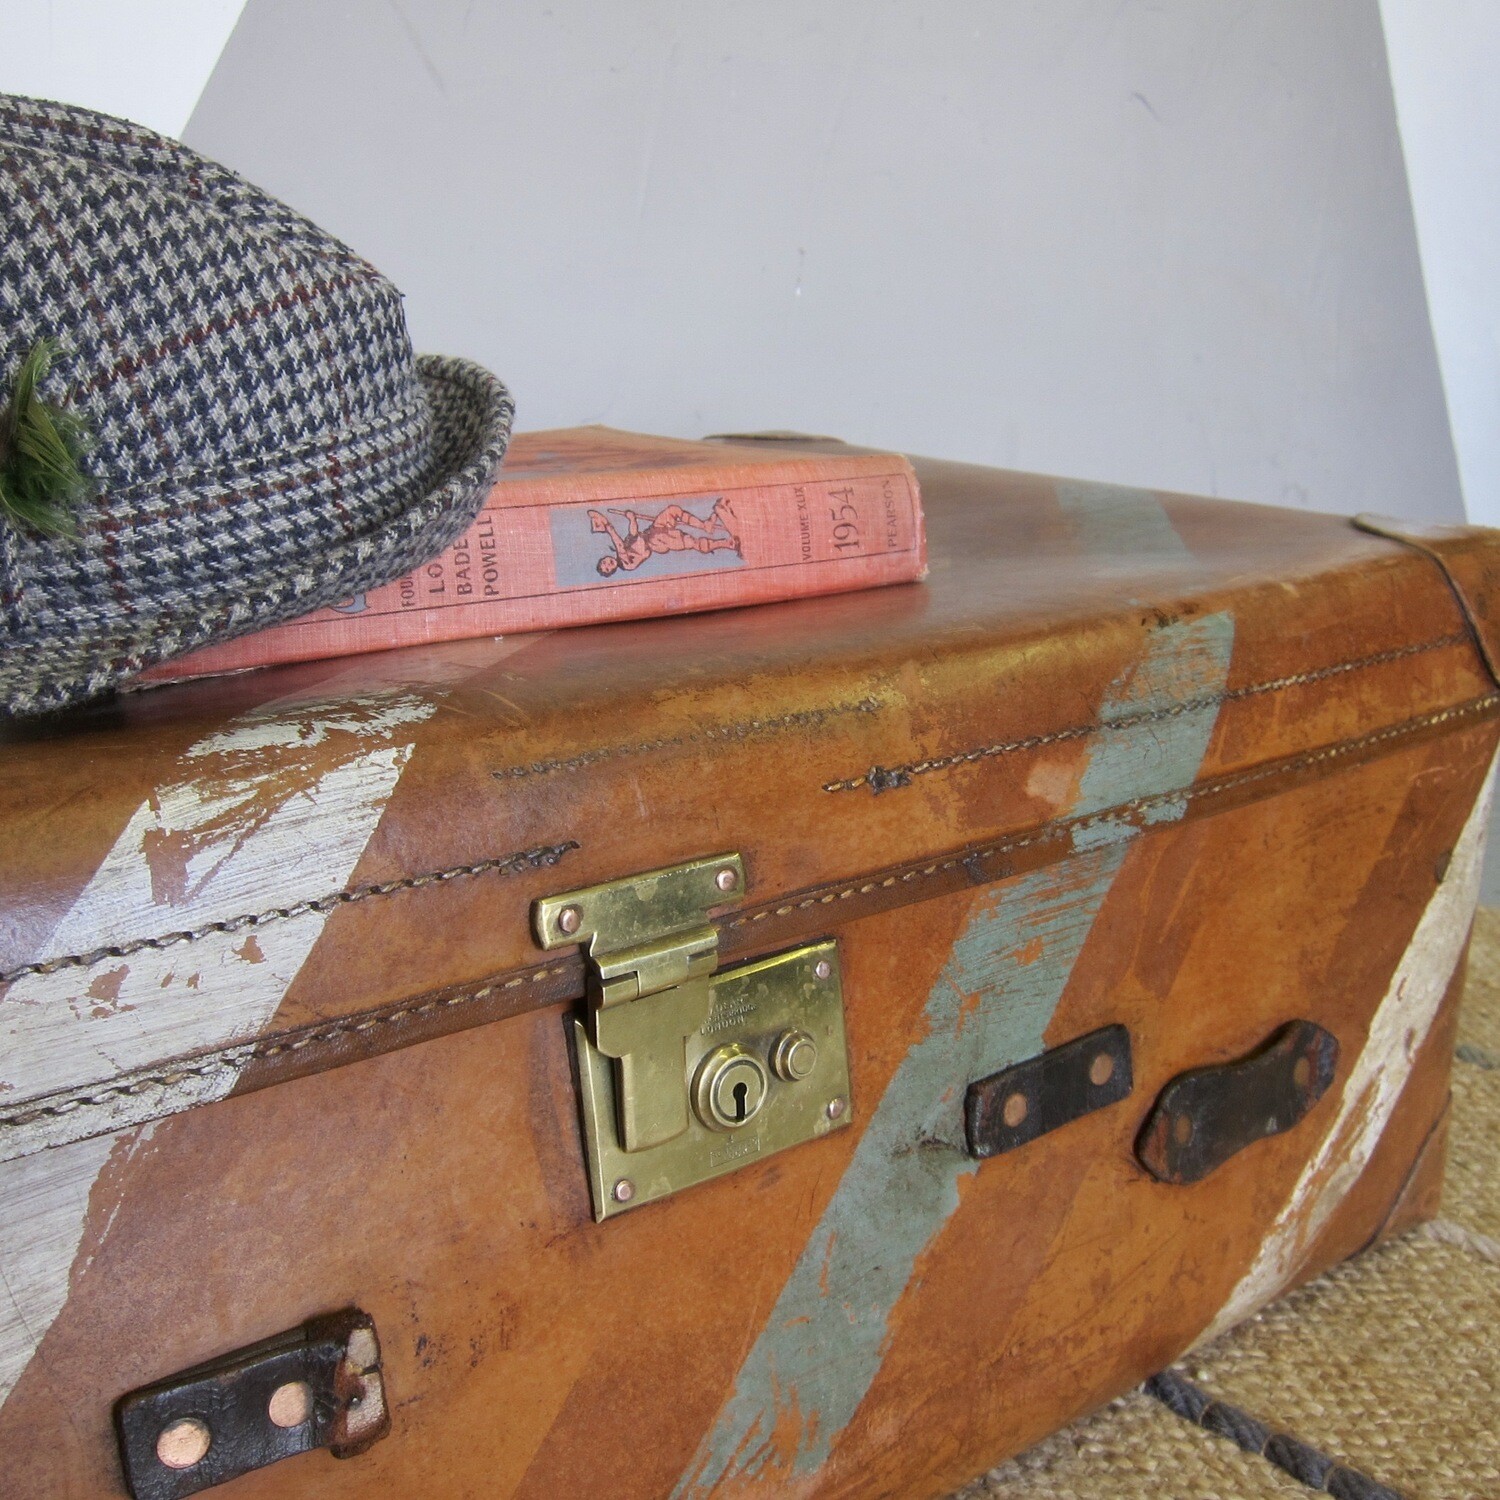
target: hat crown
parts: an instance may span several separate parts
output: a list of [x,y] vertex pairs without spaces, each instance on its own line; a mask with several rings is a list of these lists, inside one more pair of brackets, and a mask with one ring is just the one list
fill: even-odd
[[[25,409],[30,422],[59,405],[91,427],[95,442],[84,464],[97,489],[70,514],[71,534],[50,536],[0,519],[0,715],[35,713],[95,697],[151,663],[318,609],[411,572],[457,538],[476,514],[507,441],[514,404],[500,380],[465,359],[413,356],[398,291],[337,239],[226,169],[139,126],[81,109],[0,94],[0,381],[11,382],[34,350],[62,346],[51,375]],[[0,453],[0,475],[15,484],[22,449]]]
[[0,372],[9,376],[39,337],[55,337],[65,350],[53,387],[67,386],[69,406],[89,421],[96,439],[91,468],[102,487],[100,502],[115,527],[136,517],[126,490],[170,476],[179,491],[195,472],[229,478],[236,469],[264,469],[268,453],[325,462],[371,427],[400,428],[400,440],[414,446],[412,474],[424,464],[428,417],[398,292],[382,275],[330,235],[227,170],[145,129],[75,108],[0,96],[0,336]]

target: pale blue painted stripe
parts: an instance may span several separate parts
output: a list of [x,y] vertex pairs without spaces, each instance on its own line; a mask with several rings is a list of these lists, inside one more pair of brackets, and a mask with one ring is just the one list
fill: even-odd
[[[882,1363],[890,1313],[910,1281],[916,1260],[958,1206],[958,1179],[977,1165],[960,1152],[965,1083],[1038,1053],[1069,976],[1136,829],[1113,821],[1090,829],[1088,844],[1063,865],[1013,879],[980,896],[924,1009],[929,1030],[902,1061],[869,1122],[846,1172],[738,1376],[734,1390],[673,1496],[703,1496],[728,1476],[750,1476],[787,1461],[801,1475],[817,1471],[863,1399]],[[1211,705],[1102,736],[1091,749],[1075,812],[1082,814],[1191,785],[1205,752],[1218,711]],[[1140,666],[1115,683],[1104,713],[1116,720],[1217,693],[1226,681],[1233,637],[1232,616],[1219,614],[1158,630]],[[1130,548],[1132,535],[1160,556],[1171,552],[1155,501],[1129,492],[1105,491],[1109,546]],[[771,1442],[779,1414],[796,1412],[796,1452],[779,1454]],[[1105,487],[1092,487],[1067,508],[1091,527],[1100,507],[1088,505]],[[1041,956],[1020,962],[1026,948]]]
[[1163,568],[1192,566],[1192,557],[1153,492],[1118,485],[1058,480],[1055,487],[1058,504],[1071,522],[1082,553],[1088,557],[1093,568],[1129,576]]

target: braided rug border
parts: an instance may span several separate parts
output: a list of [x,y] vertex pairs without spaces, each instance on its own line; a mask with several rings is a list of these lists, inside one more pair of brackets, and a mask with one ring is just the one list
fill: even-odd
[[1246,1452],[1260,1456],[1312,1490],[1329,1494],[1340,1500],[1407,1500],[1400,1492],[1378,1482],[1359,1471],[1343,1466],[1316,1448],[1291,1435],[1275,1432],[1240,1408],[1215,1399],[1200,1386],[1174,1370],[1166,1370],[1150,1378],[1142,1389],[1179,1417],[1215,1435],[1229,1439]]

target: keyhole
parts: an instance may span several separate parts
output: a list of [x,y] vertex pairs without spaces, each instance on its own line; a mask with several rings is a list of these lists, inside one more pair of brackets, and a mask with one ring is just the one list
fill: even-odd
[[747,1126],[755,1119],[765,1103],[768,1082],[765,1065],[757,1055],[737,1042],[720,1047],[706,1057],[699,1066],[693,1085],[693,1105],[700,1121],[710,1130],[735,1131]]

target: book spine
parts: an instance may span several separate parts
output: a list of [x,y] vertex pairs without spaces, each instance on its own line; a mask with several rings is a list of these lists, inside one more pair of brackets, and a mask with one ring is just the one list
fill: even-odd
[[396,581],[312,614],[176,658],[141,675],[155,682],[458,639],[700,611],[852,590],[920,578],[925,573],[925,541],[917,481],[906,461],[892,455],[850,455],[723,470],[599,476],[581,498],[578,478],[497,481],[470,531],[433,561]]

